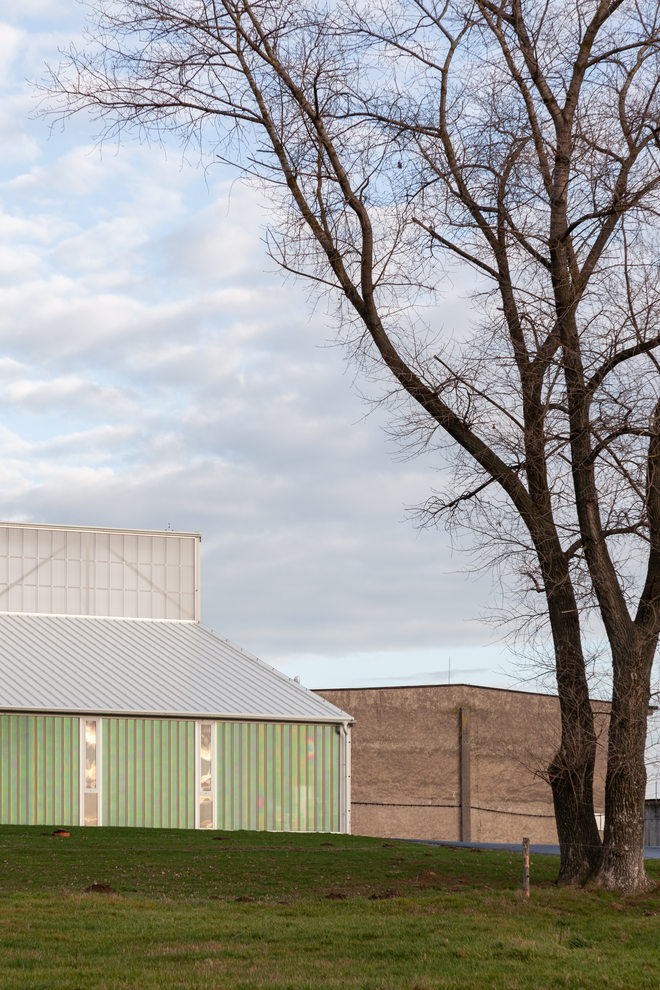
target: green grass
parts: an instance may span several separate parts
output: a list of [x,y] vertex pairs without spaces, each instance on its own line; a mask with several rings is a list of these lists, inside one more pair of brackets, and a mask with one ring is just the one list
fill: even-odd
[[[625,899],[600,892],[558,889],[553,883],[558,861],[552,857],[532,856],[532,897],[526,904],[520,895],[521,856],[507,852],[478,852],[359,837],[112,829],[71,829],[71,838],[55,838],[47,828],[0,827],[0,988],[52,990],[191,988],[351,988],[424,990],[461,987],[526,988],[660,988],[660,890],[646,897]],[[115,893],[84,893],[94,883],[111,885]],[[660,879],[657,860],[648,867]]]

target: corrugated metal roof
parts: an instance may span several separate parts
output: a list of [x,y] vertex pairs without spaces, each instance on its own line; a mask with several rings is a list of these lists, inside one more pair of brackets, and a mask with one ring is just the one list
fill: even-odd
[[337,722],[351,718],[330,703],[197,623],[12,614],[0,615],[0,710],[224,717]]

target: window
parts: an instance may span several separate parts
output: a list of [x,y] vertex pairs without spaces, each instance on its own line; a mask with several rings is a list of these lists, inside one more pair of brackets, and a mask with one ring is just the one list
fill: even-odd
[[215,725],[209,722],[202,722],[197,725],[198,737],[197,772],[198,780],[197,792],[198,802],[198,827],[210,829],[214,828],[214,794],[215,790],[214,781],[214,753]]
[[94,719],[81,719],[81,824],[88,826],[98,826],[100,822],[99,780],[100,774],[100,720]]

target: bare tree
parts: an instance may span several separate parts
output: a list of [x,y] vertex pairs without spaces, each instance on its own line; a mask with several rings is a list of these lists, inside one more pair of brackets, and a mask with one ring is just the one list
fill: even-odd
[[[660,181],[660,7],[656,0],[477,0],[468,5],[452,0],[333,0],[96,0],[87,50],[70,50],[48,86],[60,115],[90,110],[110,136],[129,126],[148,138],[165,130],[231,161],[273,195],[270,253],[285,269],[313,280],[338,301],[343,338],[368,375],[387,376],[402,406],[407,442],[443,445],[453,453],[456,472],[453,498],[427,502],[428,517],[459,519],[518,576],[520,601],[540,603],[552,637],[561,715],[561,745],[549,769],[561,849],[560,879],[634,891],[648,886],[643,860],[644,749],[651,669],[660,629],[660,420],[658,348],[660,342],[657,217]],[[584,641],[599,622],[609,645],[612,673],[605,830],[602,844],[595,824],[592,789],[596,738],[587,680]],[[422,315],[448,270],[457,265],[470,267],[480,279],[473,330],[426,325]]]

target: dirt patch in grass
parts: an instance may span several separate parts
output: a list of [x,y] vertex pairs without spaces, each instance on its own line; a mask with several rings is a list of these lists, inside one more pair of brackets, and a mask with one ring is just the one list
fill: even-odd
[[464,888],[467,879],[459,875],[442,875],[432,870],[427,870],[418,874],[413,880],[412,885],[413,889],[425,890],[432,888],[440,888],[455,891]]

